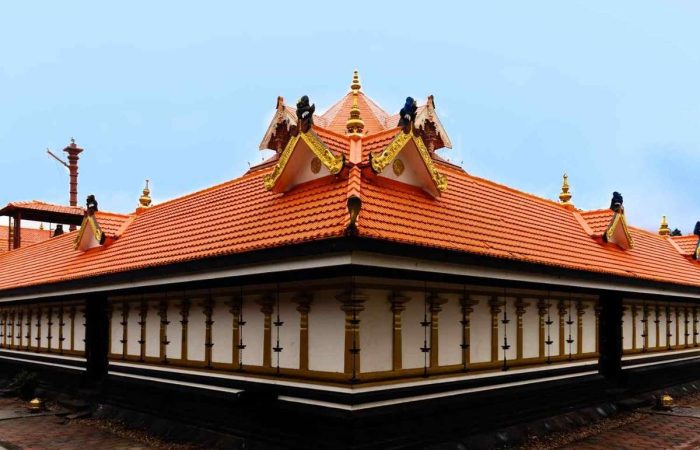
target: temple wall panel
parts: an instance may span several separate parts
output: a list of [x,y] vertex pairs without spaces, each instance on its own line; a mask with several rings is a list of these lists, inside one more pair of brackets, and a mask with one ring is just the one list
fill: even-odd
[[229,310],[231,308],[222,301],[218,301],[213,305],[212,316],[212,341],[213,345],[212,350],[212,361],[219,363],[232,363],[232,353],[233,337],[232,333],[233,317]]
[[168,302],[167,316],[169,324],[166,327],[166,333],[169,343],[166,347],[166,356],[170,359],[180,359],[182,351],[182,341],[181,306],[182,299],[170,299]]
[[49,319],[48,308],[43,307],[42,311],[40,323],[41,332],[40,334],[39,347],[43,350],[47,350],[49,347],[49,342],[48,338],[50,331],[48,323],[49,323]]
[[[283,325],[279,327],[279,332],[280,346],[284,349],[280,352],[279,359],[279,365],[283,368],[298,369],[300,365],[299,357],[300,353],[299,333],[300,323],[300,314],[296,309],[297,305],[292,302],[291,295],[281,295],[280,308],[280,320],[283,321]],[[276,346],[276,331],[273,327],[272,342],[272,346]],[[275,355],[273,352],[273,359]]]
[[194,299],[189,312],[188,323],[188,338],[187,342],[188,352],[188,361],[205,361],[205,345],[206,331],[205,324],[206,318],[203,310],[202,299]]
[[[112,303],[112,315],[110,321],[110,352],[114,355],[122,355],[123,344],[121,342],[123,334],[122,319],[121,309],[122,307],[120,303]],[[77,320],[77,313],[76,318]]]
[[625,308],[623,315],[622,327],[623,335],[623,349],[633,349],[633,329],[632,322],[633,324],[632,312],[629,306]]
[[553,342],[549,345],[545,345],[545,357],[549,356],[551,357],[560,355],[559,346],[560,348],[559,315],[556,302],[552,301],[552,305],[548,308],[548,313],[545,317],[545,320],[552,321],[551,325],[545,325],[545,337]]
[[402,314],[402,367],[405,369],[425,367],[425,354],[419,350],[423,347],[427,332],[428,347],[430,345],[430,332],[421,326],[426,311],[425,294],[421,292],[407,292],[403,294],[411,299],[405,304],[405,309]]
[[361,372],[374,372],[392,370],[392,321],[393,317],[388,299],[390,292],[382,290],[368,290],[364,291],[368,298],[364,305],[365,309],[361,314],[360,349]]
[[148,307],[148,311],[146,319],[146,328],[145,332],[146,342],[145,353],[146,357],[159,357],[160,353],[160,319],[158,315],[158,302],[149,302]]
[[487,362],[491,360],[491,315],[489,303],[490,296],[480,295],[476,295],[472,297],[479,302],[473,308],[474,310],[471,314],[471,336],[470,357],[472,363]]
[[139,357],[141,347],[139,343],[141,332],[141,328],[138,322],[140,321],[139,312],[139,306],[138,302],[130,302],[127,320],[127,355],[135,357]]
[[[501,307],[502,311],[498,315],[498,337],[497,341],[498,349],[498,357],[499,361],[504,359],[511,360],[515,359],[516,355],[517,338],[516,335],[516,315],[514,303],[515,299],[510,297],[498,297],[499,301],[505,302],[505,306]],[[504,338],[507,338],[508,349],[502,349],[505,343]],[[503,319],[510,321],[504,325]]]
[[524,300],[529,306],[526,307],[526,311],[522,318],[523,328],[523,358],[535,358],[539,357],[539,315],[537,305],[538,299],[534,298],[525,298]]
[[60,318],[60,310],[61,306],[57,306],[51,309],[50,324],[51,343],[51,350],[55,350],[58,351],[60,347],[59,339],[61,335],[60,328],[61,319]]
[[260,306],[251,298],[245,298],[243,302],[243,318],[246,323],[242,328],[243,340],[245,347],[242,352],[242,361],[244,365],[261,366],[263,361],[264,315],[260,312]]
[[661,306],[659,314],[659,324],[658,348],[664,348],[668,346],[669,340],[667,334],[667,315],[665,309]]
[[596,352],[597,343],[596,325],[595,306],[595,302],[586,302],[587,308],[582,318],[583,329],[582,332],[582,347],[583,353],[592,353]]
[[461,312],[461,307],[459,303],[459,295],[446,295],[447,301],[442,307],[442,311],[439,314],[439,353],[438,357],[439,365],[449,365],[460,364],[462,360],[462,351],[460,346],[462,342],[462,325],[459,323],[462,317]]
[[309,370],[333,372],[343,372],[344,365],[345,314],[340,308],[340,304],[336,299],[337,292],[331,291],[314,292],[314,300],[309,313]]

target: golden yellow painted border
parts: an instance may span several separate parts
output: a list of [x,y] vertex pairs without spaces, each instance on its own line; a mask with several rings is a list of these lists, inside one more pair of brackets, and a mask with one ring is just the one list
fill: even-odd
[[412,129],[409,133],[399,133],[383,151],[371,154],[371,163],[373,170],[377,173],[381,173],[398,155],[409,141],[413,140],[424,163],[438,191],[442,192],[446,190],[447,186],[447,178],[437,170],[435,166],[428,150],[420,136],[415,136]]
[[74,247],[77,251],[88,224],[90,224],[92,228],[94,238],[101,244],[104,238],[104,234],[99,224],[93,215],[86,215],[83,220],[78,234],[74,242]]
[[290,139],[280,157],[272,172],[264,177],[264,185],[267,190],[272,190],[283,172],[299,140],[303,140],[314,154],[329,171],[333,175],[339,173],[344,164],[344,159],[342,155],[336,157],[312,130],[311,130],[306,133],[300,133]]
[[624,214],[625,213],[615,213],[615,214],[605,234],[606,241],[610,242],[618,225],[623,227],[623,231],[628,242],[629,246],[628,248],[633,248],[634,245],[633,240],[628,228]]

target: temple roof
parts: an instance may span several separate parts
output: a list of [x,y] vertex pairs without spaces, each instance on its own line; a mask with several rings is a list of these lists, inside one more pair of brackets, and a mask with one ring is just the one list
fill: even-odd
[[[47,229],[39,229],[22,227],[21,232],[22,245],[26,246],[46,240],[51,237],[52,231]],[[8,251],[10,227],[4,225],[0,225],[0,253]]]
[[[290,148],[293,136],[286,136],[288,149],[236,179],[163,203],[131,215],[96,214],[101,229],[113,238],[105,245],[85,251],[75,250],[75,232],[0,255],[0,290],[53,283],[254,251],[348,236],[395,242],[423,248],[436,248],[515,261],[644,280],[700,287],[700,263],[689,257],[697,244],[698,236],[670,237],[625,225],[633,246],[624,248],[602,238],[617,216],[625,214],[607,209],[586,211],[528,194],[465,172],[422,146],[429,138],[429,122],[437,119],[431,103],[420,128],[413,124],[402,130],[392,118],[362,94],[357,97],[365,127],[363,135],[346,135],[343,125],[348,118],[351,92],[318,118],[304,137],[313,144],[317,138],[323,150],[342,164],[336,174],[320,170],[287,189],[278,191],[266,187],[271,173],[284,169],[284,159],[297,154],[310,158],[314,156],[307,147]],[[423,171],[443,183],[438,193],[422,188],[419,181],[405,182],[398,176],[404,170]],[[295,112],[278,103],[278,121],[293,121]],[[375,164],[379,157],[394,158],[384,162],[398,175],[376,171]],[[360,209],[356,224],[348,213],[351,198]],[[400,168],[392,164],[400,157],[404,160]]]

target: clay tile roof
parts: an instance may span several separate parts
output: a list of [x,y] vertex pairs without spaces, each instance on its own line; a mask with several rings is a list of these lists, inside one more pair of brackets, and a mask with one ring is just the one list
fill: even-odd
[[[365,126],[364,130],[366,135],[370,135],[379,132],[383,131],[387,128],[386,123],[388,115],[372,100],[360,91],[358,97],[358,106],[360,110],[360,115],[364,122]],[[321,122],[316,123],[337,133],[342,134],[346,134],[346,123],[350,115],[350,111],[353,101],[353,97],[352,93],[348,93],[338,102],[332,106],[324,113],[320,115]]]
[[581,211],[580,213],[582,217],[586,222],[595,236],[599,237],[604,234],[611,222],[614,212],[610,208],[606,209],[593,210],[585,211]]
[[[21,228],[21,245],[25,246],[41,242],[50,238],[52,234],[52,230],[43,230],[32,228]],[[9,236],[9,227],[0,225],[0,253],[4,252],[8,250]]]
[[0,212],[1,215],[5,210],[10,210],[15,209],[50,212],[64,214],[78,215],[82,216],[84,212],[84,208],[53,204],[45,202],[33,200],[34,201],[23,201],[11,202],[4,208]]
[[697,248],[699,237],[695,235],[686,235],[684,236],[671,236],[672,241],[677,244],[682,254],[687,256],[691,256],[695,254]]
[[116,237],[122,226],[131,216],[127,215],[109,212],[96,211],[95,216],[103,232],[109,237]]

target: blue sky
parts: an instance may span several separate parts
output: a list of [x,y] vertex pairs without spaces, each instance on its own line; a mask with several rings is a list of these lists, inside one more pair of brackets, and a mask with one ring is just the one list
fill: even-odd
[[700,216],[700,197],[695,189],[700,165],[700,2],[688,1],[487,2],[283,2],[121,2],[106,6],[101,2],[7,2],[0,7],[0,205],[13,200],[36,199],[67,203],[67,173],[45,155],[45,149],[61,150],[73,135],[86,150],[81,159],[80,200],[94,192],[104,210],[133,211],[146,177],[152,180],[153,199],[160,201],[238,176],[263,156],[257,148],[280,94],[291,102],[305,93],[323,110],[347,91],[353,70],[359,68],[364,91],[388,111],[398,111],[407,95],[423,99],[431,93],[455,148],[442,153],[472,173],[545,197],[557,198],[564,169],[569,172],[575,204],[582,209],[607,208],[613,189],[623,193],[628,219],[636,225],[656,230],[662,213],[669,216],[670,225],[689,233]]

